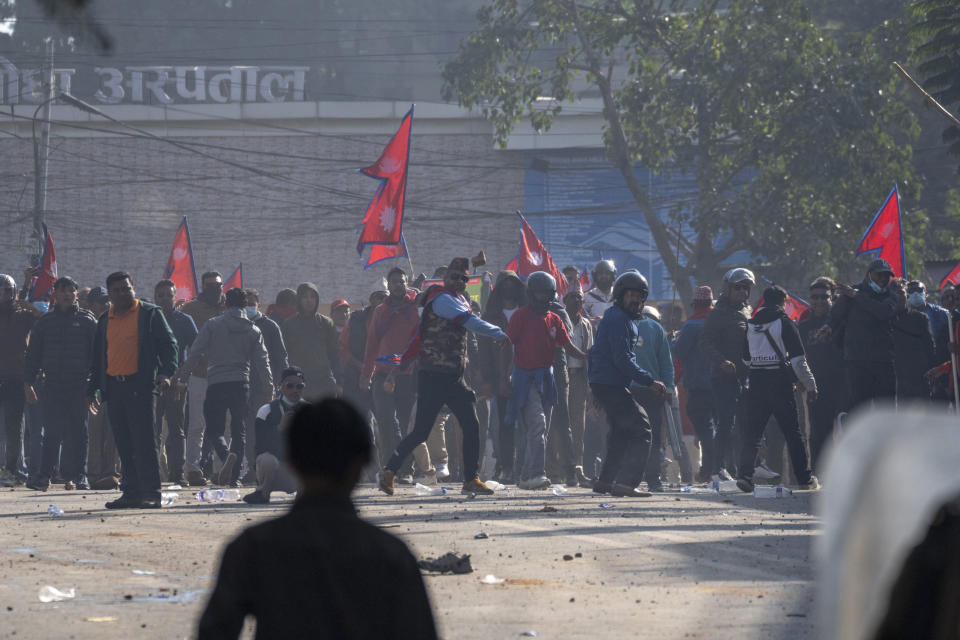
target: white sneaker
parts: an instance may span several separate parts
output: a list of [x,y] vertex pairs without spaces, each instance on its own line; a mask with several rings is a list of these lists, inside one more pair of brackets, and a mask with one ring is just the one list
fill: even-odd
[[774,483],[779,481],[782,476],[769,468],[765,463],[762,462],[754,468],[753,476],[754,481],[766,482],[770,482]]
[[548,488],[552,485],[550,479],[545,476],[540,476],[525,480],[521,480],[518,484],[518,488],[525,490],[543,490]]
[[810,479],[808,483],[799,485],[799,488],[803,490],[819,491],[821,487],[819,482],[816,476],[811,475]]
[[437,465],[436,470],[436,477],[438,481],[445,481],[450,478],[450,474],[448,464],[445,463]]
[[719,478],[719,480],[726,481],[734,480],[733,478],[725,468],[721,468],[718,474],[716,474]]
[[414,483],[417,483],[425,485],[433,485],[437,484],[437,474],[436,470],[434,470],[414,478]]

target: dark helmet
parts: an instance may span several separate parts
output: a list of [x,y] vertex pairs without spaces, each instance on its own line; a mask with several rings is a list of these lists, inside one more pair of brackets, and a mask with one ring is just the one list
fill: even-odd
[[612,294],[614,300],[619,301],[627,290],[636,290],[641,292],[645,298],[649,295],[649,286],[645,277],[637,271],[633,270],[629,270],[620,275],[616,280],[614,284]]
[[597,262],[592,270],[594,274],[602,272],[606,272],[616,276],[617,272],[615,264],[612,260],[608,259],[604,259]]
[[529,275],[527,279],[527,289],[528,293],[533,294],[540,292],[545,292],[555,294],[557,290],[556,281],[554,277],[547,273],[542,271],[538,271]]

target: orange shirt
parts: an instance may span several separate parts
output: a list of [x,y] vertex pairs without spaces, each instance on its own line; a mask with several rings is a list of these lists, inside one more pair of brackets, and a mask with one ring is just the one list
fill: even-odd
[[136,298],[132,307],[125,314],[117,315],[113,306],[109,312],[107,326],[107,375],[113,376],[130,375],[137,373],[138,367],[138,324],[140,303]]

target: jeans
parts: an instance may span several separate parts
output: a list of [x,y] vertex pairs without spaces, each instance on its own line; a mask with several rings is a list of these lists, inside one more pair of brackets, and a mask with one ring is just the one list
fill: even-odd
[[44,480],[49,480],[54,474],[58,461],[60,462],[61,475],[65,480],[78,482],[86,475],[89,437],[87,420],[88,412],[85,384],[65,384],[44,383],[39,395],[43,424],[42,453],[38,476]]
[[[186,442],[185,425],[185,411],[186,393],[177,397],[173,388],[167,390],[158,397],[156,403],[155,437],[157,441],[158,452],[166,452],[168,479],[182,481],[183,471],[185,463]],[[167,427],[167,436],[165,442],[162,437],[162,427],[165,419]]]
[[635,488],[643,477],[651,440],[650,422],[644,410],[633,398],[627,388],[600,384],[590,384],[591,390],[604,412],[609,426],[606,456],[599,477],[599,482],[608,484],[615,483]]
[[700,476],[711,475],[716,466],[715,437],[714,431],[716,422],[713,393],[711,389],[689,389],[687,393],[686,413],[694,427],[696,435],[701,447],[701,461]]
[[394,452],[398,443],[408,431],[416,396],[413,375],[401,375],[396,377],[394,392],[388,392],[383,389],[383,384],[387,377],[387,373],[378,372],[373,376],[372,385],[373,404],[378,427],[378,448],[381,467],[385,464],[390,455]]
[[582,467],[583,465],[586,406],[587,395],[589,391],[589,387],[586,367],[569,368],[569,385],[568,412],[572,446],[571,451],[571,462],[574,467]]
[[753,474],[766,426],[770,417],[774,416],[786,443],[793,470],[799,483],[804,484],[810,481],[811,472],[804,437],[799,424],[792,381],[785,371],[779,370],[762,371],[752,370],[750,376],[750,386],[746,394],[746,420],[742,421],[742,445],[739,469],[739,477],[750,479]]
[[212,455],[214,451],[221,460],[225,461],[228,455],[228,445],[224,436],[226,427],[226,412],[230,413],[231,440],[229,444],[229,452],[236,454],[237,459],[231,471],[230,484],[239,478],[241,460],[244,452],[249,388],[246,382],[236,381],[212,384],[208,386],[204,405],[204,415],[206,426],[202,459],[204,467],[212,464]]
[[189,378],[187,393],[187,406],[188,410],[185,458],[185,466],[187,471],[200,471],[200,461],[203,449],[205,426],[203,410],[208,383],[206,378],[194,375]]
[[467,482],[476,478],[479,462],[479,424],[475,407],[475,393],[463,383],[462,378],[455,378],[448,374],[426,371],[421,371],[418,375],[418,404],[413,430],[401,440],[386,466],[387,469],[396,473],[417,445],[426,441],[442,408],[445,404],[457,419],[463,434],[462,454],[463,462],[463,480]]
[[545,475],[547,437],[547,411],[543,404],[540,392],[535,385],[530,385],[527,399],[518,422],[520,441],[518,454],[519,480],[526,480],[540,477]]
[[862,404],[875,400],[893,399],[896,394],[896,374],[893,362],[851,361],[846,361],[850,398],[850,410],[856,409]]
[[125,497],[143,500],[159,500],[161,483],[159,459],[154,435],[155,397],[150,388],[134,381],[120,382],[108,376],[106,397],[110,400],[106,405],[122,467],[121,488]]
[[21,377],[0,378],[0,403],[3,407],[4,427],[6,437],[5,458],[5,469],[12,473],[20,471],[20,460],[23,447],[23,430],[24,396],[23,381]]
[[722,375],[711,380],[717,423],[714,444],[715,459],[709,473],[714,474],[719,472],[721,468],[725,468],[732,474],[736,475],[736,461],[734,427],[738,417],[742,385],[740,380],[734,375]]

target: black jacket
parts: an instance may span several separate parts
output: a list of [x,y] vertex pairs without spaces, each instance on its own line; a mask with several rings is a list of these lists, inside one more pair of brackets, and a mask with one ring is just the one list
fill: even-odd
[[830,324],[833,335],[842,349],[844,359],[848,361],[861,361],[890,363],[894,361],[893,323],[896,312],[895,302],[889,291],[885,289],[879,293],[874,291],[865,280],[854,288],[858,293],[853,299],[841,294],[832,309]]
[[[138,319],[138,370],[133,380],[126,384],[134,384],[143,390],[152,390],[155,394],[154,382],[158,374],[171,378],[176,373],[179,353],[176,341],[160,307],[141,300]],[[93,350],[91,378],[87,388],[87,395],[93,397],[98,390],[106,401],[107,337],[107,325],[110,313],[102,314],[97,324],[97,331]]]
[[816,336],[823,326],[829,325],[830,313],[818,317],[811,314],[799,323],[799,331],[809,365],[818,383],[818,388],[822,396],[828,394],[845,396],[847,384],[845,373],[845,367],[842,351],[832,339],[828,337],[818,340]]
[[93,314],[76,306],[67,311],[61,311],[55,306],[37,319],[31,330],[25,358],[24,379],[26,383],[34,384],[42,374],[48,384],[73,384],[86,386],[89,380],[97,323]]
[[898,397],[923,397],[929,395],[929,387],[923,377],[924,372],[939,363],[935,362],[935,347],[928,317],[923,311],[903,309],[897,312],[894,321],[894,347]]
[[724,375],[718,366],[724,361],[731,361],[737,366],[737,377],[742,379],[747,375],[746,366],[742,358],[742,354],[751,307],[747,304],[734,305],[724,293],[706,317],[699,343],[701,352],[707,357],[711,364],[712,376],[716,378]]
[[255,421],[255,455],[258,456],[263,453],[271,453],[280,460],[285,460],[285,450],[284,437],[280,430],[280,424],[285,414],[295,410],[308,403],[303,401],[291,407],[287,406],[281,399],[277,398],[259,408]]

